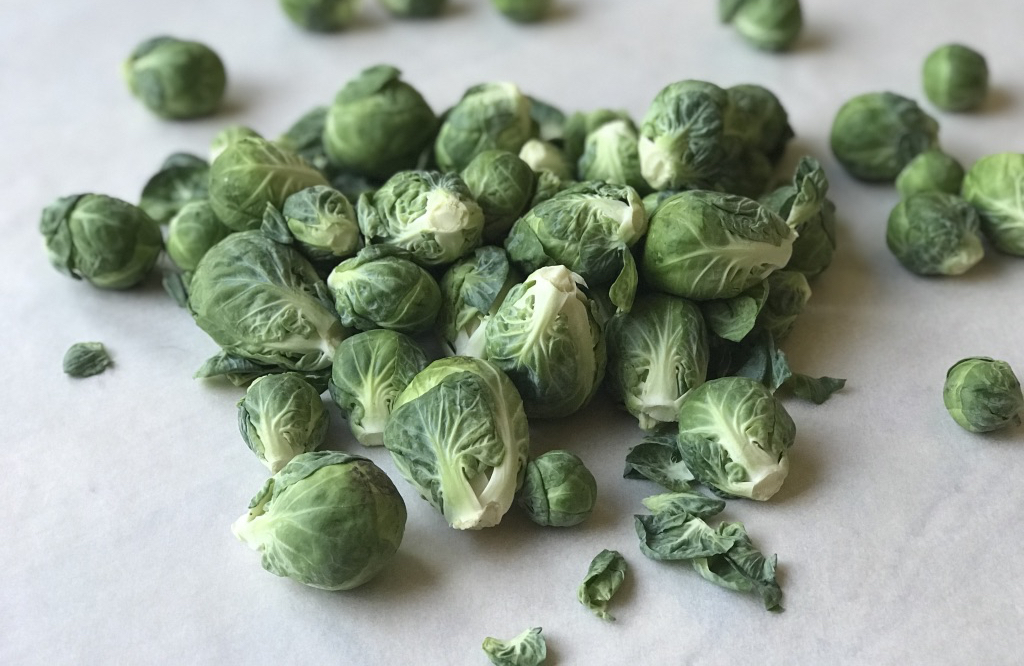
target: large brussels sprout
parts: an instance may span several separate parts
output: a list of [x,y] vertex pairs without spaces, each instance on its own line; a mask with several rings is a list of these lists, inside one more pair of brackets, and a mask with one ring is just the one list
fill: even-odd
[[267,365],[301,372],[322,370],[329,367],[335,348],[347,334],[335,312],[329,291],[310,263],[293,248],[273,242],[258,231],[232,233],[208,251],[200,261],[191,280],[188,306],[197,324],[228,354]]
[[933,191],[960,194],[965,173],[961,164],[954,158],[936,149],[922,152],[907,164],[896,178],[895,185],[902,198],[906,199],[916,193]]
[[587,135],[582,154],[578,162],[578,170],[581,180],[600,181],[612,184],[627,185],[642,193],[649,191],[650,187],[644,179],[641,172],[638,149],[639,135],[634,124],[629,120],[615,120],[603,124]]
[[261,563],[267,571],[313,587],[330,590],[347,590],[366,583],[385,567],[399,548],[404,532],[407,514],[403,499],[387,475],[369,459],[333,451],[300,453],[267,481],[250,503],[248,511],[232,525],[235,536],[261,554]]
[[938,147],[938,123],[912,100],[890,92],[864,93],[847,101],[839,110],[832,125],[830,142],[833,153],[846,170],[856,178],[867,181],[893,181],[907,164],[920,153]]
[[525,23],[538,21],[544,18],[547,14],[552,4],[552,0],[491,0],[494,7],[506,16],[516,21]]
[[385,427],[384,442],[400,472],[430,504],[442,512],[448,523],[455,529],[478,529],[497,525],[510,507],[523,480],[529,447],[529,432],[521,398],[509,378],[493,364],[479,359],[453,357],[435,361],[419,374],[400,395]]
[[941,192],[922,192],[902,201],[894,208],[888,219],[886,239],[889,249],[906,268],[921,275],[961,275],[983,259],[984,252],[979,231],[980,221],[977,213],[971,205],[958,196]]
[[726,89],[727,104],[724,122],[724,132],[766,156],[771,163],[777,162],[783,155],[787,143],[795,135],[788,121],[788,114],[775,94],[763,87],[753,84],[740,84]]
[[725,23],[730,23],[747,42],[760,49],[778,51],[787,49],[796,41],[802,28],[802,12],[799,0],[719,0],[719,11],[721,20]]
[[415,168],[420,156],[433,140],[438,127],[438,121],[434,113],[418,91],[400,79],[400,70],[388,65],[378,65],[365,70],[343,87],[337,94],[327,116],[324,128],[323,143],[329,159],[336,167],[380,180],[385,180],[401,170]]
[[577,455],[562,450],[551,450],[533,459],[527,464],[525,478],[517,503],[534,523],[544,526],[566,527],[580,524],[590,515],[595,505],[597,488],[595,478]]
[[988,94],[989,73],[985,58],[978,52],[966,46],[958,44],[947,44],[932,51],[925,61],[923,71],[924,90],[929,101],[941,109],[948,111],[967,111],[981,106]]
[[529,165],[513,153],[501,150],[489,150],[478,154],[462,172],[461,176],[472,196],[481,208],[484,216],[483,241],[487,243],[498,243],[503,240],[514,223],[529,207],[535,190],[537,177]]
[[329,417],[320,397],[320,393],[299,374],[290,372],[267,375],[256,379],[248,388],[245,395],[238,403],[238,424],[241,435],[250,450],[275,474],[297,455],[317,449],[324,443],[329,422]]
[[249,137],[240,139],[228,145],[211,164],[209,198],[216,214],[225,225],[236,232],[259,228],[268,202],[280,209],[289,196],[308,187],[328,184],[324,176],[301,158],[264,139]]
[[148,180],[141,193],[139,207],[158,223],[165,224],[185,205],[191,202],[208,198],[209,176],[209,163],[199,157],[186,153],[175,153],[166,158],[159,171]]
[[147,276],[157,261],[163,244],[158,224],[139,208],[116,198],[95,194],[81,194],[59,198],[43,210],[40,225],[51,264],[60,271],[76,279],[85,279],[97,287],[109,289],[126,289],[139,283]]
[[466,185],[458,175],[423,171],[405,171],[395,175],[374,193],[361,195],[358,202],[359,224],[367,243],[385,243],[408,251],[416,262],[424,266],[440,266],[452,263],[480,245],[484,224],[484,213],[473,199]]
[[758,316],[758,324],[770,333],[774,341],[778,342],[787,337],[795,324],[797,318],[804,310],[812,294],[810,287],[804,274],[794,270],[779,270],[766,277],[767,297]]
[[962,427],[972,432],[989,432],[1011,425],[1020,425],[1024,410],[1024,396],[1019,382],[1008,363],[986,357],[971,357],[957,362],[948,370],[943,392],[944,403],[952,418]]
[[175,264],[183,271],[194,271],[202,257],[217,243],[232,232],[222,224],[207,200],[199,200],[187,204],[171,219],[166,243],[167,253]]
[[652,287],[667,293],[697,300],[728,298],[739,294],[788,263],[796,234],[778,215],[752,200],[738,196],[698,190],[682,192],[666,199],[657,209],[651,220],[642,260],[643,276]]
[[605,342],[596,318],[595,306],[582,290],[583,279],[563,266],[549,266],[534,271],[520,284],[511,289],[502,304],[486,324],[485,357],[509,375],[522,397],[527,414],[532,417],[555,418],[569,415],[584,406],[594,394],[603,376],[605,365]]
[[981,217],[981,227],[983,232],[996,249],[1009,254],[1024,256],[1024,195],[1024,153],[1000,153],[982,158],[970,168],[964,180],[962,192],[963,197],[976,208]]
[[530,100],[513,83],[485,83],[470,88],[459,102],[447,114],[440,128],[435,144],[436,162],[443,171],[462,171],[480,153],[486,150],[497,149],[506,150],[517,154],[522,147],[534,134],[534,127],[530,114]]
[[589,287],[610,287],[611,302],[621,311],[629,311],[636,288],[637,278],[635,262],[630,249],[647,231],[647,215],[638,193],[632,187],[594,182],[586,182],[567,188],[548,200],[537,205],[516,222],[505,243],[510,258],[525,274],[547,265],[563,265],[582,276]]
[[422,268],[389,246],[371,246],[361,251],[356,257],[344,261],[332,270],[326,283],[334,298],[335,306],[343,324],[361,330],[383,328],[413,334],[425,332],[432,328],[441,306],[441,294],[436,280]]
[[795,425],[780,401],[760,382],[744,377],[726,377],[706,382],[692,391],[683,399],[679,414],[679,450],[688,468],[703,483],[725,494],[766,501],[779,490],[789,471],[788,450],[795,440]]
[[152,112],[165,118],[180,119],[199,117],[213,113],[221,103],[227,83],[225,68],[221,60],[213,50],[201,43],[167,36],[161,36],[144,41],[135,48],[122,67],[122,73],[130,91]]
[[617,401],[621,402],[632,415],[638,418],[640,427],[648,431],[677,420],[680,402],[688,392],[705,381],[708,367],[708,338],[704,320],[698,307],[687,300],[662,294],[651,293],[639,297],[630,312],[612,317],[607,328],[608,369],[607,386]]
[[281,7],[286,15],[298,26],[309,31],[320,32],[334,32],[344,29],[354,21],[363,0],[279,0]]
[[397,398],[417,374],[427,366],[427,356],[412,339],[400,333],[384,329],[379,329],[353,335],[342,342],[335,352],[329,389],[331,397],[348,421],[351,429],[358,441],[367,447],[383,445],[383,431]]
[[447,4],[447,0],[381,0],[381,4],[390,12],[395,16],[413,18],[419,18],[434,17],[440,15]]
[[347,198],[340,192],[328,186],[317,185],[292,194],[286,199],[281,211],[291,235],[299,244],[300,251],[314,262],[335,262],[342,258],[353,256],[359,248],[361,238],[355,211]]
[[442,304],[437,327],[447,351],[454,355],[478,357],[484,357],[486,323],[502,303],[507,293],[519,280],[519,274],[510,265],[507,254],[501,247],[485,246],[450,267],[440,282]]

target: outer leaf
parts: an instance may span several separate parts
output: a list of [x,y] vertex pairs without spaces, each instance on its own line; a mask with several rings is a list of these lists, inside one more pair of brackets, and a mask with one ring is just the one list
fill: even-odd
[[618,590],[625,578],[627,568],[625,560],[619,552],[607,549],[602,551],[592,560],[587,573],[578,590],[578,598],[581,603],[588,608],[599,618],[610,621],[614,621],[614,617],[607,612],[607,607],[609,602]]
[[630,449],[626,456],[624,478],[646,478],[674,492],[680,492],[689,489],[694,478],[678,451],[675,434],[670,435],[647,435],[642,443]]
[[528,630],[513,639],[505,640],[488,637],[484,639],[482,647],[492,664],[496,666],[541,666],[547,657],[546,643],[541,634],[542,630],[539,626]]
[[671,515],[686,514],[700,518],[706,518],[716,515],[725,509],[726,503],[720,499],[710,498],[702,494],[691,491],[685,491],[660,494],[642,499],[643,504],[655,515]]
[[683,512],[669,512],[652,515],[634,515],[636,531],[640,541],[640,550],[648,557],[655,560],[672,561],[685,560],[710,556],[723,553],[733,546],[734,540],[716,532],[702,518]]
[[741,341],[753,328],[769,294],[768,280],[763,280],[735,297],[704,302],[701,309],[708,326],[715,334],[724,339],[735,342]]
[[829,399],[833,393],[843,388],[846,383],[846,379],[829,377],[814,378],[800,373],[795,373],[782,385],[798,397],[820,405]]
[[734,544],[725,554],[693,560],[692,565],[703,578],[723,587],[742,592],[753,592],[760,595],[767,610],[774,611],[783,611],[781,604],[782,592],[776,580],[776,556],[767,558],[754,547],[741,523],[722,523],[717,531],[725,538],[735,539]]
[[83,342],[73,344],[67,351],[63,359],[63,371],[68,375],[75,378],[83,378],[100,374],[113,364],[103,344],[99,342]]

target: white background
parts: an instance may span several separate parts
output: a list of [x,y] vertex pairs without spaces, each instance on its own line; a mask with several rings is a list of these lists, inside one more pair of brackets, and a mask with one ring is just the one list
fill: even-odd
[[[988,56],[995,90],[986,109],[970,116],[939,113],[943,146],[967,165],[987,153],[1024,150],[1024,6],[1017,0],[903,2],[807,0],[805,34],[793,53],[757,53],[717,21],[713,2],[690,0],[561,0],[556,18],[534,27],[510,24],[483,2],[452,0],[450,13],[438,21],[400,22],[371,5],[353,30],[332,36],[308,35],[290,25],[272,1],[4,0],[0,7],[0,303],[4,377],[0,384],[0,664],[484,664],[481,639],[543,626],[554,664],[1019,664],[1024,620],[1024,430],[979,437],[961,430],[945,413],[940,395],[946,368],[963,356],[1003,357],[1024,374],[1024,260],[992,254],[962,279],[924,279],[906,272],[884,248],[884,222],[897,197],[891,187],[859,184],[842,173],[826,147],[830,121],[843,100],[868,90],[891,90],[921,99],[920,68],[929,49],[952,39],[974,45]],[[57,196],[92,190],[135,201],[145,180],[172,150],[204,153],[217,129],[243,122],[273,137],[364,67],[381,62],[395,63],[440,112],[478,81],[507,80],[568,110],[621,106],[639,118],[662,85],[685,78],[765,84],[783,99],[797,133],[786,163],[807,152],[824,160],[839,212],[841,245],[832,269],[813,283],[815,297],[784,349],[801,372],[848,377],[849,387],[822,407],[787,402],[798,426],[791,476],[769,503],[730,502],[725,518],[744,520],[756,545],[778,555],[786,612],[767,614],[757,599],[713,587],[685,566],[647,561],[637,549],[631,516],[654,485],[620,478],[624,453],[641,438],[633,420],[602,397],[575,418],[533,427],[534,452],[565,446],[583,456],[598,478],[600,498],[592,519],[576,529],[541,529],[513,510],[498,529],[457,534],[397,475],[385,450],[362,451],[332,407],[331,447],[366,453],[393,476],[410,509],[401,552],[377,580],[353,592],[327,593],[271,576],[228,529],[267,476],[237,434],[234,388],[191,380],[191,373],[216,347],[162,292],[156,278],[126,293],[105,292],[64,277],[48,266],[37,227],[40,210]],[[215,118],[179,123],[159,121],[129,97],[119,77],[119,63],[141,39],[163,33],[205,41],[221,53],[231,77],[225,110]],[[614,624],[594,619],[574,598],[591,557],[604,548],[619,548],[631,566],[627,583],[613,603]],[[102,340],[115,356],[116,368],[90,380],[71,380],[60,372],[64,350],[80,340]]]

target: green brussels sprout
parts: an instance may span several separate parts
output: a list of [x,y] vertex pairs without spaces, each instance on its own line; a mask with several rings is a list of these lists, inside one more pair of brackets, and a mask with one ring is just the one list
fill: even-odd
[[487,321],[485,335],[485,357],[508,375],[522,396],[529,417],[556,418],[572,414],[589,402],[602,380],[605,367],[605,343],[596,316],[596,307],[581,288],[584,284],[582,278],[565,267],[558,265],[540,268],[529,275],[524,282],[512,288],[495,314]]
[[418,18],[435,17],[440,15],[446,6],[447,0],[381,0],[381,4],[393,15],[401,17]]
[[287,151],[298,155],[329,178],[334,175],[324,146],[323,137],[329,106],[317,106],[304,114],[296,121],[280,136],[275,140],[276,144]]
[[536,185],[533,197],[529,205],[526,210],[529,210],[552,198],[560,192],[574,185],[575,181],[566,181],[549,171],[543,170],[536,174]]
[[646,211],[637,192],[632,187],[594,182],[586,182],[572,186],[534,207],[515,223],[506,241],[506,248],[512,261],[526,274],[545,266],[560,264],[581,275],[590,288],[610,286],[610,301],[621,311],[629,311],[636,290],[637,270],[630,248],[642,238],[647,229]]
[[86,279],[94,286],[107,289],[125,289],[140,283],[149,273],[157,261],[163,245],[159,225],[139,208],[119,199],[97,194],[80,194],[59,198],[43,210],[40,225],[51,264],[60,271],[76,279]]
[[484,354],[486,323],[499,308],[510,289],[519,282],[520,275],[511,266],[506,252],[500,247],[484,246],[477,249],[470,255],[452,265],[444,275],[440,283],[442,302],[437,328],[448,353],[455,355],[482,358]]
[[509,378],[494,365],[484,360],[460,357],[436,360],[420,372],[400,395],[385,426],[384,441],[399,471],[433,507],[440,511],[454,529],[479,529],[497,525],[513,503],[515,494],[522,485],[529,448],[529,429],[521,398]]
[[652,216],[641,263],[644,279],[655,289],[678,296],[698,300],[729,298],[746,290],[789,262],[796,234],[778,215],[753,200],[733,195],[698,190],[681,192],[666,199]]
[[564,138],[567,120],[566,115],[558,108],[548,103],[530,96],[530,115],[537,128],[537,135],[541,140],[561,144]]
[[538,139],[532,138],[523,145],[519,152],[519,156],[535,173],[544,170],[551,172],[563,180],[569,180],[573,179],[575,169],[569,161],[563,151],[552,143]]
[[183,271],[190,272],[195,270],[201,258],[218,242],[229,235],[231,231],[220,222],[208,201],[202,200],[186,204],[171,220],[166,241],[167,252],[175,265]]
[[639,297],[630,312],[612,317],[607,328],[608,372],[606,385],[616,400],[638,419],[640,427],[647,431],[677,420],[680,403],[687,392],[704,382],[707,374],[709,348],[705,323],[698,306],[686,300],[662,294],[650,293]]
[[980,221],[977,212],[970,204],[958,196],[941,192],[922,192],[902,201],[894,208],[888,219],[886,239],[889,249],[906,268],[919,275],[960,275],[978,263],[984,255],[979,229]]
[[806,156],[800,159],[791,185],[784,185],[761,198],[759,203],[781,216],[798,234],[794,241],[792,256],[785,268],[802,272],[807,278],[822,273],[831,264],[836,246],[835,235],[835,206],[827,197],[829,182],[819,162],[812,157]]
[[802,12],[799,0],[719,0],[719,11],[722,22],[732,24],[743,39],[757,48],[772,51],[780,51],[790,48],[798,37],[802,27]]
[[966,111],[978,108],[984,101],[988,94],[989,74],[988,67],[984,56],[969,47],[958,44],[947,44],[932,51],[925,60],[923,71],[924,90],[929,100],[936,106],[945,111]]
[[329,417],[318,391],[299,374],[291,372],[263,376],[255,379],[237,405],[239,430],[247,446],[274,475],[297,455],[315,450],[323,444],[329,423]]
[[131,93],[156,115],[171,119],[186,119],[208,115],[216,111],[222,100],[227,82],[224,65],[216,53],[208,47],[198,42],[182,40],[167,36],[161,36],[144,41],[136,47],[122,66],[122,74]]
[[517,503],[524,510],[531,521],[542,526],[567,527],[582,523],[592,512],[596,501],[597,485],[593,475],[578,456],[563,450],[551,450],[529,461],[526,468],[525,478]]
[[361,72],[338,92],[327,114],[323,136],[323,145],[331,164],[340,169],[380,180],[386,180],[398,172],[416,167],[420,156],[432,142],[438,129],[438,119],[420,93],[414,88],[400,79],[401,71],[389,65],[377,65]]
[[495,666],[541,666],[547,658],[546,642],[541,635],[542,629],[538,627],[529,629],[512,639],[504,640],[491,637],[486,637],[483,642],[482,647],[491,663]]
[[308,187],[328,184],[324,176],[301,158],[263,139],[252,137],[239,139],[228,145],[211,164],[209,198],[215,212],[225,226],[235,231],[245,231],[259,228],[268,202],[280,209],[289,196]]
[[84,378],[100,374],[113,365],[112,361],[104,345],[99,342],[82,342],[73,344],[66,352],[63,358],[63,372],[74,378]]
[[833,153],[846,170],[856,178],[867,181],[893,181],[910,161],[919,154],[938,147],[938,123],[912,100],[890,92],[878,92],[859,95],[846,102],[839,110],[832,125],[830,141]]
[[342,30],[353,23],[362,4],[362,0],[280,0],[281,8],[293,23],[306,30],[316,32],[334,32]]
[[1020,196],[1024,189],[1024,153],[1002,153],[983,157],[969,169],[963,182],[962,195],[980,214],[982,231],[997,250],[1013,255],[1024,256],[1024,197]]
[[328,186],[316,185],[290,195],[285,201],[281,211],[290,233],[298,243],[302,253],[314,262],[332,262],[354,255],[359,248],[361,240],[356,214],[348,199],[340,192]]
[[1020,426],[1024,408],[1024,396],[1019,382],[1008,363],[986,357],[970,357],[957,362],[947,372],[943,393],[944,404],[952,418],[962,427],[972,432],[980,433],[992,431],[1012,425]]
[[365,446],[383,446],[383,430],[398,396],[428,363],[426,355],[412,339],[401,333],[384,329],[377,329],[353,335],[339,345],[334,355],[331,380],[328,386],[331,397],[348,421],[352,432],[358,441]]
[[537,177],[529,165],[513,153],[501,150],[489,150],[478,154],[461,173],[461,177],[484,214],[483,242],[496,243],[502,241],[514,223],[529,207],[534,193]]
[[227,148],[231,145],[242,139],[248,138],[263,139],[262,135],[247,126],[237,125],[232,125],[220,131],[216,134],[211,142],[210,147],[209,159],[211,163]]
[[774,168],[767,156],[756,148],[743,142],[735,136],[727,135],[723,137],[721,160],[713,176],[706,178],[701,188],[757,199],[765,193],[774,174]]
[[680,190],[662,190],[660,191],[655,191],[645,196],[642,200],[648,219],[652,217],[654,213],[661,204],[670,197],[680,192]]
[[921,192],[945,192],[951,194],[960,194],[965,173],[961,164],[954,158],[939,150],[924,151],[908,163],[898,175],[895,182],[896,188],[904,199]]
[[530,100],[513,83],[485,83],[470,88],[456,105],[447,114],[442,123],[435,142],[436,162],[443,172],[460,172],[480,153],[486,150],[497,149],[506,150],[517,154],[526,142],[534,136],[534,126],[530,113]]
[[772,164],[778,162],[784,154],[786,144],[795,136],[788,120],[788,114],[775,94],[763,87],[753,84],[741,84],[726,89],[727,105],[724,120],[724,131],[726,135],[735,137],[765,155]]
[[688,468],[703,483],[725,494],[759,500],[767,500],[779,490],[789,471],[788,451],[795,439],[795,424],[781,403],[764,384],[746,377],[723,377],[705,383],[688,393],[682,402],[679,414],[679,450]]
[[505,16],[515,21],[526,23],[540,21],[547,15],[553,0],[491,0],[495,8]]
[[774,341],[779,342],[787,337],[795,324],[796,319],[804,310],[812,294],[810,287],[804,274],[793,270],[779,270],[766,277],[767,297],[758,316],[758,324],[770,333]]
[[467,186],[458,175],[424,171],[406,171],[398,173],[372,194],[363,194],[358,201],[358,216],[360,228],[368,244],[385,243],[407,251],[418,264],[430,267],[450,264],[480,245],[484,224],[484,213],[473,199]]
[[370,246],[360,251],[356,257],[344,261],[334,268],[327,279],[327,285],[334,298],[335,306],[343,324],[363,331],[382,328],[413,334],[426,332],[432,328],[441,307],[441,296],[438,284],[431,275],[400,252],[388,246]]
[[641,173],[638,149],[639,135],[631,120],[616,120],[605,123],[586,136],[583,153],[578,162],[578,171],[581,179],[588,181],[602,181],[610,184],[627,185],[641,193],[645,193],[651,190]]
[[592,559],[585,577],[577,590],[577,599],[596,616],[604,620],[614,621],[614,617],[607,611],[607,606],[620,587],[625,578],[627,567],[624,557],[617,551],[605,549]]
[[194,201],[206,199],[208,195],[209,179],[209,164],[201,158],[185,153],[174,153],[166,159],[157,173],[149,179],[143,188],[140,199],[139,207],[160,224],[165,224],[187,204]]
[[407,515],[405,504],[397,489],[385,473],[369,459],[334,451],[323,451],[299,454],[267,481],[250,503],[249,508],[231,527],[235,536],[261,554],[262,568],[278,576],[287,577],[309,586],[329,590],[352,589],[372,579],[387,565],[399,548],[404,532]]
[[335,348],[347,334],[335,312],[329,291],[310,263],[294,249],[274,242],[258,231],[232,233],[212,247],[201,259],[190,282],[188,306],[197,324],[228,354],[269,366],[301,372],[322,370],[329,367]]
[[565,120],[563,135],[564,152],[571,163],[578,163],[585,151],[586,137],[607,123],[621,120],[635,127],[635,125],[628,112],[619,110],[599,109],[591,112],[575,112]]

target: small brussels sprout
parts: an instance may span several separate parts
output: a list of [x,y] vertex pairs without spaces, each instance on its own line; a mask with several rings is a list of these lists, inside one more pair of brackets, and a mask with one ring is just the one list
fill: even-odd
[[733,195],[704,191],[685,191],[667,198],[657,209],[651,220],[641,264],[644,277],[654,289],[696,300],[730,298],[746,290],[789,262],[796,234],[778,215],[752,200]]
[[726,377],[706,382],[689,393],[683,400],[679,414],[679,450],[688,468],[703,483],[725,494],[766,501],[779,490],[789,471],[788,451],[795,439],[795,424],[779,400],[760,382],[744,377]]
[[586,180],[601,181],[612,184],[627,185],[642,193],[648,192],[650,188],[641,173],[638,149],[639,135],[631,120],[616,120],[603,124],[586,137],[583,153],[578,162],[578,171],[581,179]]
[[878,92],[859,95],[846,102],[839,110],[832,125],[830,141],[833,153],[846,170],[856,178],[867,181],[893,181],[910,161],[919,154],[938,147],[938,123],[912,100],[890,92]]
[[318,392],[300,374],[289,372],[259,377],[249,386],[244,397],[238,403],[238,423],[240,432],[247,446],[274,475],[297,455],[315,450],[323,444],[329,423],[329,417]]
[[340,169],[380,180],[386,180],[398,172],[416,167],[420,156],[433,140],[438,129],[438,120],[428,104],[417,90],[400,79],[401,71],[389,65],[377,65],[361,72],[338,92],[328,112],[324,127],[323,144],[331,164]]
[[750,44],[760,49],[772,51],[780,51],[791,47],[798,37],[802,27],[802,13],[799,0],[719,0],[719,11],[722,22],[732,24],[739,34]]
[[166,159],[157,173],[149,179],[143,188],[140,199],[139,207],[160,224],[166,224],[185,205],[194,201],[206,199],[208,195],[209,179],[209,164],[204,160],[188,153],[174,153]]
[[73,344],[66,352],[63,358],[63,372],[74,378],[84,378],[100,374],[113,365],[112,361],[104,345],[99,342],[82,342]]
[[596,307],[580,287],[585,285],[581,277],[562,265],[539,268],[529,275],[524,282],[512,288],[497,311],[487,322],[485,334],[485,357],[508,375],[522,396],[529,417],[556,418],[572,414],[589,402],[603,378],[605,366],[605,344],[596,316]]
[[761,86],[753,84],[741,84],[726,89],[727,105],[724,120],[724,131],[726,135],[734,137],[765,155],[773,165],[783,156],[787,143],[793,138],[794,133],[788,121],[788,114],[775,94]]
[[578,163],[585,150],[586,137],[607,123],[622,120],[631,125],[636,126],[627,111],[619,110],[599,109],[591,112],[576,112],[569,116],[565,121],[563,132],[563,141],[565,154],[571,163]]
[[920,275],[960,275],[978,263],[984,255],[979,229],[980,221],[977,212],[970,204],[958,196],[941,192],[922,192],[902,201],[894,208],[888,219],[886,240],[890,250],[906,268]]
[[308,187],[328,184],[324,176],[301,158],[263,139],[252,137],[239,139],[228,145],[211,164],[209,197],[215,213],[226,226],[235,231],[245,231],[259,228],[268,202],[280,209],[289,196]]
[[440,282],[442,301],[437,328],[448,352],[452,355],[478,357],[484,357],[486,324],[502,303],[508,292],[519,280],[520,276],[511,266],[507,255],[501,247],[483,246],[450,267]]
[[1020,426],[1024,408],[1024,396],[1019,382],[1008,363],[986,357],[970,357],[957,362],[947,372],[943,393],[944,404],[952,418],[962,427],[972,432],[980,433],[993,431],[1012,425]]
[[494,365],[486,361],[462,357],[452,357],[435,361],[420,373],[400,395],[385,426],[384,443],[400,472],[432,506],[440,511],[454,529],[480,529],[497,525],[513,503],[515,494],[522,485],[529,448],[529,432],[521,398],[509,378]]
[[340,192],[328,186],[317,185],[292,194],[287,198],[281,211],[290,233],[299,244],[300,250],[313,262],[335,262],[339,259],[354,255],[359,247],[361,240],[355,211],[346,197]]
[[922,192],[943,192],[951,194],[960,194],[965,173],[961,164],[954,158],[936,149],[923,152],[910,161],[897,176],[895,185],[902,198],[906,199],[915,194]]
[[526,23],[540,21],[547,15],[553,0],[491,0],[495,8],[505,16],[515,21]]
[[360,251],[356,257],[344,261],[334,268],[327,279],[327,285],[334,298],[335,306],[343,324],[361,330],[383,328],[413,334],[426,332],[432,328],[441,306],[441,294],[436,280],[422,268],[392,248],[385,246],[370,246]]
[[51,264],[60,271],[76,279],[86,279],[94,286],[107,289],[126,289],[139,283],[147,276],[157,261],[163,245],[159,225],[139,208],[119,199],[97,194],[81,194],[59,198],[43,210],[40,225]]
[[224,94],[227,81],[224,65],[216,53],[208,47],[198,42],[182,40],[167,36],[161,36],[144,41],[138,45],[122,66],[122,73],[129,89],[150,111],[162,117],[172,119],[187,119],[211,114],[219,107]]
[[787,337],[795,324],[797,318],[804,310],[812,294],[810,287],[804,274],[793,270],[779,270],[766,277],[767,297],[758,317],[758,324],[771,333],[773,340],[779,342]]
[[519,156],[535,173],[544,170],[551,172],[563,180],[569,180],[573,178],[575,169],[562,150],[550,142],[532,138],[523,145],[519,152]]
[[980,214],[983,233],[998,250],[1013,255],[1024,256],[1024,198],[1021,194],[1024,190],[1024,153],[1000,153],[982,158],[969,169],[963,184],[962,195]]
[[326,590],[346,590],[362,585],[378,574],[397,552],[403,537],[407,515],[405,504],[397,489],[385,473],[369,459],[334,451],[301,453],[266,482],[250,503],[249,508],[231,527],[235,536],[261,554],[262,568],[276,575],[290,578],[306,585]]
[[194,271],[203,255],[218,242],[230,234],[231,230],[224,226],[214,213],[208,201],[202,200],[188,203],[171,219],[166,242],[167,253],[177,267],[186,272]]
[[542,630],[539,626],[528,630],[512,639],[504,640],[488,637],[484,639],[482,647],[491,663],[495,666],[541,666],[547,658],[546,642],[541,635]]
[[978,52],[966,46],[958,44],[947,44],[932,51],[925,60],[923,71],[924,90],[929,100],[936,106],[945,111],[966,111],[978,108],[984,101],[988,94],[989,72],[985,58]]
[[392,14],[396,16],[410,18],[423,18],[439,16],[443,12],[448,0],[380,0],[382,5]]
[[353,23],[362,4],[362,0],[280,0],[281,8],[293,23],[306,30],[316,32],[334,32],[344,29]]
[[329,389],[331,397],[347,420],[356,439],[365,446],[383,446],[383,431],[397,398],[417,374],[427,366],[427,356],[410,337],[394,331],[378,329],[353,335],[342,342],[335,352]]
[[489,150],[478,154],[461,173],[461,177],[484,214],[483,242],[488,243],[497,243],[502,241],[514,223],[529,207],[534,193],[537,177],[529,165],[513,153],[501,150]]
[[564,450],[552,450],[528,461],[525,478],[517,503],[534,523],[544,526],[567,527],[582,523],[592,512],[596,501],[597,481],[578,456]]
[[232,125],[218,132],[214,137],[210,145],[209,159],[211,163],[216,160],[221,153],[231,145],[242,139],[248,138],[263,139],[262,135],[247,126],[237,125]]
[[439,130],[435,144],[436,161],[442,171],[460,172],[480,153],[486,150],[497,149],[506,150],[517,154],[526,142],[534,136],[534,126],[530,113],[530,100],[513,83],[485,83],[470,88],[456,105],[447,114]]
[[368,244],[385,243],[407,251],[418,264],[430,267],[450,264],[480,245],[484,223],[484,213],[473,199],[466,185],[458,175],[424,171],[405,171],[395,175],[374,193],[360,196],[358,203],[359,225]]

